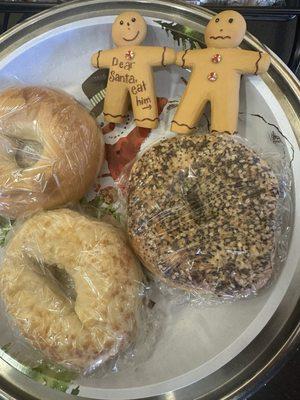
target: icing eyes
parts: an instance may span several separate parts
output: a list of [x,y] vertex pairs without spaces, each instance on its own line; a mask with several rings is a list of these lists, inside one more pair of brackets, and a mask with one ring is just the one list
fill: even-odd
[[216,18],[215,21],[217,23],[221,20],[218,18]]
[[231,18],[227,21],[231,24],[233,22],[233,18]]
[[123,25],[124,23],[122,19],[120,22],[120,25]]
[[133,17],[131,20],[133,23],[136,21],[136,18]]

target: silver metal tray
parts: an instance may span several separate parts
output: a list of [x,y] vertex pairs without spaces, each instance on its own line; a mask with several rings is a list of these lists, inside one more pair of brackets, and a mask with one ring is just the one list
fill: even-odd
[[[3,352],[0,361],[0,394],[6,399],[67,399],[72,391],[82,398],[111,399],[151,398],[160,399],[217,399],[238,398],[258,385],[296,344],[300,335],[299,317],[300,313],[299,302],[300,269],[298,244],[300,238],[299,213],[300,175],[299,147],[300,133],[300,93],[299,82],[281,61],[274,55],[269,73],[262,80],[256,77],[243,80],[242,91],[245,100],[240,107],[259,107],[265,109],[270,118],[284,130],[294,145],[295,157],[293,165],[295,194],[294,201],[293,230],[287,262],[277,282],[265,295],[241,304],[227,305],[208,310],[182,310],[172,317],[170,327],[175,333],[174,337],[166,335],[160,341],[149,362],[140,365],[137,371],[124,371],[118,375],[75,382],[63,393],[51,389],[31,378],[20,364]],[[37,15],[9,31],[0,38],[0,89],[12,83],[34,83],[60,87],[68,91],[83,102],[87,101],[78,89],[83,81],[92,71],[89,65],[89,56],[96,49],[110,46],[109,37],[110,25],[113,17],[125,9],[136,9],[146,16],[150,27],[150,40],[172,46],[172,39],[155,24],[156,20],[173,21],[194,30],[201,32],[212,14],[208,10],[174,1],[125,1],[87,0],[68,3]],[[264,50],[261,44],[248,34],[243,46],[251,49]],[[164,75],[158,71],[157,77],[159,90],[164,90]],[[212,331],[210,337],[207,332],[199,334],[200,325],[208,324]],[[225,320],[229,326],[227,335],[223,331]],[[249,133],[245,127],[243,133],[246,137]],[[2,332],[0,327],[0,346]]]

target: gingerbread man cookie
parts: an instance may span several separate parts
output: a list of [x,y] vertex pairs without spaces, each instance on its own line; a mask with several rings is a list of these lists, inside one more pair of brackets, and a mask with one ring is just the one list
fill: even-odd
[[120,14],[114,22],[112,29],[112,38],[116,48],[97,52],[92,57],[92,66],[99,68],[109,68],[109,75],[103,112],[105,121],[116,123],[122,123],[126,115],[128,108],[130,98],[135,121],[137,126],[152,129],[157,127],[158,123],[158,113],[152,68],[156,66],[164,66],[175,63],[176,57],[175,50],[165,47],[139,46],[145,38],[147,31],[147,26],[145,20],[139,13],[131,11]]
[[208,101],[211,103],[211,132],[226,132],[233,135],[237,130],[237,126],[239,106],[239,97],[240,79],[242,74],[252,74],[256,75],[267,71],[270,64],[270,56],[262,52],[243,50],[238,47],[242,41],[246,31],[246,23],[243,17],[237,11],[226,10],[213,17],[206,27],[205,36],[206,49],[188,50],[177,53],[176,64],[184,68],[191,68],[192,72],[186,89],[182,97],[172,123],[172,131],[182,134],[190,133],[196,126]]

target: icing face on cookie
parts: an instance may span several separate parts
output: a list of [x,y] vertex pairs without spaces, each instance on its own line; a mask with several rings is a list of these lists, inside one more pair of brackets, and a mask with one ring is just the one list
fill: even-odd
[[116,19],[113,25],[112,30],[112,39],[116,46],[128,46],[138,45],[142,43],[145,38],[147,31],[147,27],[146,23],[144,19],[140,14],[136,12],[131,11],[129,12],[125,12],[119,15]]
[[237,12],[231,10],[227,10],[220,13],[213,17],[208,24],[205,30],[205,42],[207,47],[222,48],[234,48],[239,46],[243,39],[246,31],[246,24],[245,20],[242,15]]

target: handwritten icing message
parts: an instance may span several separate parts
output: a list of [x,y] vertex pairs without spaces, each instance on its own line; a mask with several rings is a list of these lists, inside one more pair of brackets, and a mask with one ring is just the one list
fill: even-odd
[[[134,75],[129,73],[125,73],[123,74],[111,68],[110,70],[109,79],[110,82],[119,82],[125,84],[131,84],[129,89],[131,93],[135,99],[136,106],[140,106],[143,109],[147,109],[152,110],[151,99],[147,94],[147,86],[145,80],[138,81]],[[120,61],[117,57],[113,57],[111,65],[113,67],[117,67],[126,71],[130,71],[135,63],[136,62],[130,61]]]

